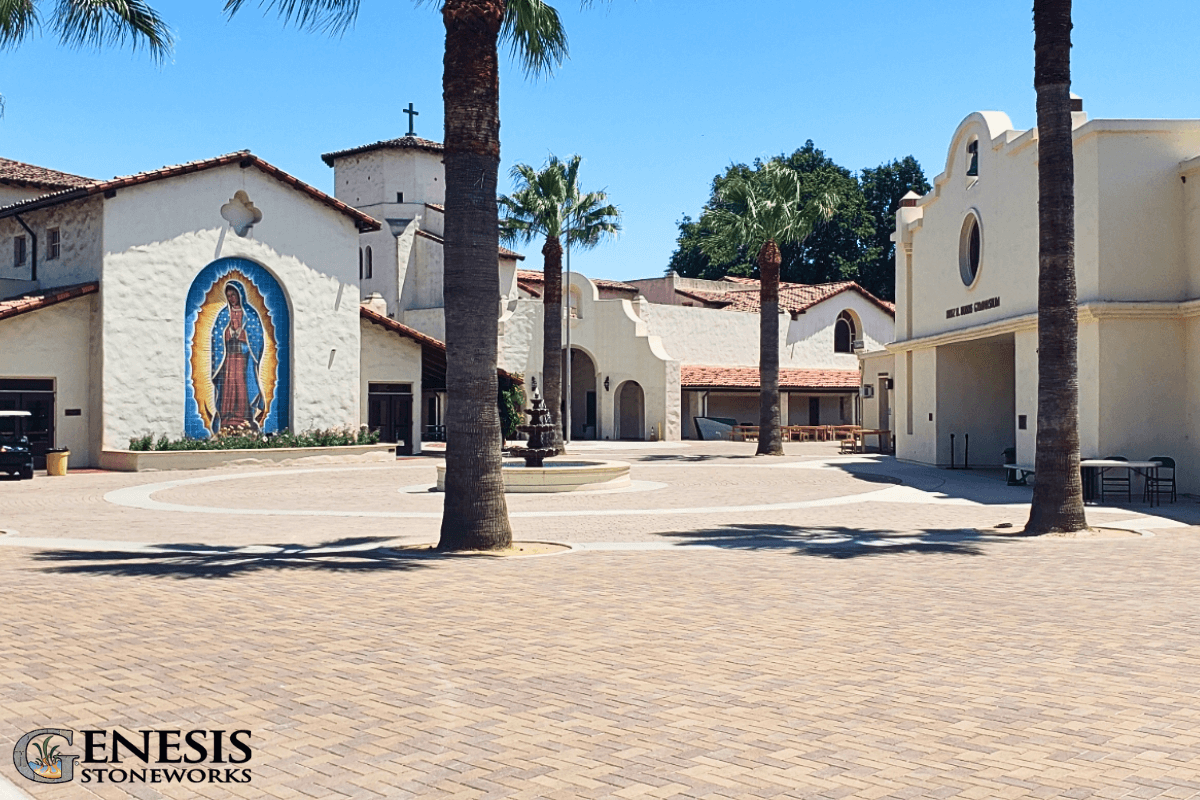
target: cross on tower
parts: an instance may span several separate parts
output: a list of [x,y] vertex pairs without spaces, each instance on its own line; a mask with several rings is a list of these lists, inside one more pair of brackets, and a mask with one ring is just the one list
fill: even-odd
[[409,129],[406,136],[415,136],[414,123],[414,118],[419,115],[419,112],[415,111],[412,103],[410,102],[407,109],[401,111],[409,116]]

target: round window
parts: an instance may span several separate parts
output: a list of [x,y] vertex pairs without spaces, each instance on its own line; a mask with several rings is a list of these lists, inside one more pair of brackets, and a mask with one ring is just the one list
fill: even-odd
[[971,212],[964,222],[960,239],[960,251],[959,255],[960,273],[963,283],[969,287],[974,283],[978,275],[981,261],[982,249],[981,231],[978,218],[975,214]]

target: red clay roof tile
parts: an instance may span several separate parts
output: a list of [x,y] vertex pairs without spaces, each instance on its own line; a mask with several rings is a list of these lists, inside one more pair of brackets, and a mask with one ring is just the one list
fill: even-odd
[[380,230],[381,223],[368,215],[327,194],[263,160],[247,150],[243,150],[204,160],[195,161],[104,181],[92,182],[80,187],[57,192],[0,208],[0,219],[23,211],[46,207],[94,195],[236,163],[244,167],[254,167],[266,174],[296,189],[318,201],[354,219],[359,230]]
[[[760,376],[758,367],[729,367],[682,365],[681,370],[681,387],[687,389],[710,388],[741,388],[760,389]],[[854,391],[859,386],[859,371],[852,370],[787,369],[780,369],[780,389],[841,390]]]
[[382,149],[415,149],[440,153],[445,151],[442,143],[413,136],[407,136],[399,138],[379,141],[369,144],[324,154],[320,157],[327,165],[332,167],[336,159]]
[[0,301],[0,319],[12,317],[31,312],[69,300],[97,292],[99,288],[99,282],[90,282],[40,291]]
[[0,184],[8,184],[55,190],[70,189],[84,187],[98,182],[92,179],[9,159],[0,158]]

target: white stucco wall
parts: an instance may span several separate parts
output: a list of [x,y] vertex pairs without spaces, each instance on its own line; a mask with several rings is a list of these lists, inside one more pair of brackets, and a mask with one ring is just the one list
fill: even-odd
[[9,185],[5,184],[0,184],[0,206],[8,205],[32,199],[57,190],[39,188]]
[[[77,467],[97,466],[98,461],[98,424],[94,401],[99,395],[93,346],[98,330],[97,320],[98,298],[93,294],[0,321],[0,378],[47,378],[55,380],[55,445],[71,449],[70,464]],[[81,409],[80,416],[65,416],[66,409]]]
[[411,440],[414,454],[419,453],[421,444],[422,352],[421,344],[365,320],[361,320],[360,385],[360,420],[366,425],[369,418],[368,409],[368,390],[370,382],[408,383],[412,385],[414,401]]
[[[367,207],[380,206],[415,206],[426,203],[444,204],[445,195],[444,172],[441,154],[413,148],[383,149],[338,158],[335,164],[335,197],[382,220],[386,216],[397,216],[390,210],[382,215],[371,212]],[[405,204],[396,204],[397,192],[403,192]],[[416,213],[401,213],[400,216],[413,217]]]
[[[649,331],[662,339],[666,351],[684,364],[712,366],[758,366],[760,316],[754,313],[648,303],[644,307]],[[893,338],[894,324],[892,316],[856,292],[844,292],[813,307],[793,321],[787,313],[779,316],[780,366],[786,368],[854,370],[858,368],[858,357],[851,353],[835,353],[834,348],[834,329],[838,314],[847,309],[862,323],[859,334],[868,349],[877,349]]]
[[[102,258],[102,198],[92,197],[75,202],[24,213],[21,217],[37,236],[37,285],[21,285],[21,291],[32,291],[36,288],[51,288],[99,280]],[[31,274],[33,242],[15,218],[0,219],[0,280],[28,280]],[[13,267],[12,238],[20,235],[26,236],[27,259],[23,266]],[[60,256],[54,259],[47,259],[47,230],[58,227],[60,234]],[[6,291],[1,296],[10,296]]]
[[[860,421],[864,428],[886,428],[894,431],[898,428],[896,402],[896,390],[887,390],[884,386],[884,377],[896,378],[895,356],[885,350],[874,350],[861,355],[861,385],[872,385],[873,395],[869,398],[860,392],[862,417]],[[890,408],[891,414],[881,421],[887,424],[881,424],[880,412]],[[885,409],[881,401],[886,394],[888,399]]]
[[[218,257],[242,257],[259,263],[278,279],[290,301],[291,331],[291,429],[356,428],[360,420],[360,378],[357,261],[358,234],[351,219],[255,170],[232,165],[121,190],[103,206],[105,248],[101,312],[104,347],[104,448],[125,448],[130,438],[148,433],[182,436],[184,416],[184,316],[186,295],[197,273]],[[223,222],[219,209],[239,190],[245,190],[264,218],[246,239],[236,236]]]
[[[596,365],[597,411],[600,439],[611,439],[617,436],[617,390],[626,381],[637,380],[645,395],[645,437],[660,436],[667,441],[681,438],[682,394],[679,381],[679,362],[668,354],[659,338],[651,334],[646,323],[629,300],[609,299],[601,300],[594,284],[580,273],[573,272],[571,287],[580,297],[579,316],[571,320],[571,347],[587,354]],[[500,349],[505,369],[540,378],[542,369],[542,301],[538,299],[516,300],[515,309],[504,317]],[[602,388],[606,377],[609,381],[609,389]]]

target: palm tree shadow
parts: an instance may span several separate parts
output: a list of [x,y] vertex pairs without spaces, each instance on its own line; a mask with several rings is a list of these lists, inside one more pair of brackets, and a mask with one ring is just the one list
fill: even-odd
[[735,550],[784,552],[799,555],[838,559],[891,555],[907,553],[976,556],[984,555],[984,550],[978,545],[986,538],[974,529],[930,529],[913,532],[898,533],[858,528],[838,527],[811,528],[802,526],[778,524],[747,524],[726,525],[698,531],[684,531],[660,534],[680,539],[680,546],[704,546]]
[[209,579],[232,578],[270,570],[341,572],[406,571],[428,566],[430,559],[438,556],[430,551],[402,550],[379,546],[379,542],[390,541],[390,537],[351,537],[314,545],[276,544],[241,547],[194,544],[168,544],[133,550],[45,550],[32,555],[33,560],[51,564],[42,570],[50,573],[186,579]]

